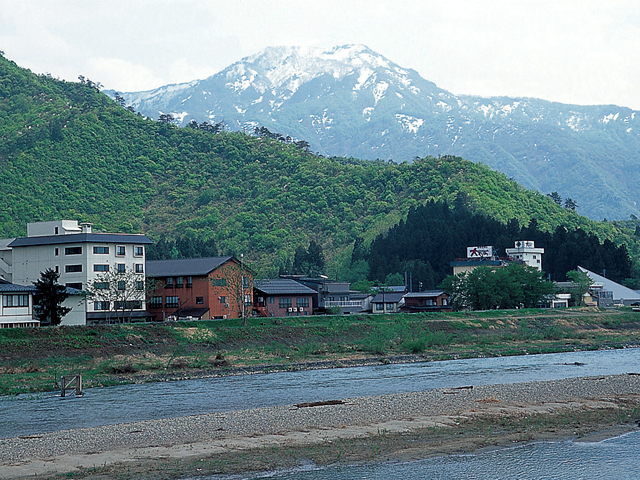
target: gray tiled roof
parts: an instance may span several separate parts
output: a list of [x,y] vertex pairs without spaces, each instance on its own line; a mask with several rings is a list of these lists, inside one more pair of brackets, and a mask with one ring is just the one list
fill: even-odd
[[89,233],[82,233],[78,234],[26,237],[19,237],[12,241],[8,246],[13,248],[14,247],[45,245],[67,244],[74,243],[110,243],[133,244],[153,244],[152,240],[144,235],[136,234]]
[[29,286],[25,286],[16,284],[8,283],[0,283],[0,293],[33,293],[36,289],[34,285]]
[[207,275],[224,263],[233,258],[232,256],[225,256],[223,257],[193,258],[187,259],[161,260],[146,261],[146,277],[152,277],[190,276],[196,276]]
[[253,280],[254,288],[269,295],[291,294],[310,295],[315,295],[316,293],[314,290],[294,280],[281,278],[279,279]]
[[371,301],[373,303],[397,303],[403,298],[405,294],[400,292],[392,292],[386,293],[381,293],[377,294]]
[[423,298],[436,297],[445,293],[444,291],[440,290],[430,290],[428,291],[418,292],[414,292],[405,294],[405,297],[412,298]]

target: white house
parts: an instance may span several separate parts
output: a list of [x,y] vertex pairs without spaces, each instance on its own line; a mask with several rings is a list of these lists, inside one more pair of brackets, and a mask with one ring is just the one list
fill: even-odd
[[523,261],[527,265],[536,269],[542,272],[542,266],[541,262],[544,252],[544,248],[536,248],[534,242],[535,241],[519,240],[514,243],[514,248],[509,248],[505,249],[507,256]]
[[34,286],[15,285],[4,280],[0,280],[0,328],[33,327],[38,327],[41,323],[33,318],[33,293],[36,291]]
[[[10,270],[11,281],[18,284],[31,285],[40,278],[41,272],[50,268],[60,274],[59,283],[78,290],[85,290],[89,284],[93,286],[97,280],[108,272],[123,273],[134,273],[138,290],[145,291],[145,247],[153,241],[141,234],[92,233],[91,224],[80,224],[76,221],[62,220],[58,221],[31,223],[27,224],[27,236],[14,239],[6,246],[11,249],[10,263],[6,257],[3,265]],[[112,317],[109,312],[125,308],[117,302],[83,300],[87,320],[81,323],[92,324],[101,323]],[[149,317],[145,307],[144,295],[140,295],[141,300],[136,300],[126,306],[130,320]],[[79,324],[78,316],[69,314],[63,320],[63,324]],[[82,310],[78,304],[73,307],[73,302],[80,303],[77,298],[68,305],[78,310]]]

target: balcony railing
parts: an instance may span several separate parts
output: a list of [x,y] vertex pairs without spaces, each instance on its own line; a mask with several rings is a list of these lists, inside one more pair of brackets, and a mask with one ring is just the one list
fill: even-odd
[[323,303],[325,308],[338,307],[343,308],[358,307],[362,307],[362,301],[360,300],[354,300],[350,301],[324,301]]

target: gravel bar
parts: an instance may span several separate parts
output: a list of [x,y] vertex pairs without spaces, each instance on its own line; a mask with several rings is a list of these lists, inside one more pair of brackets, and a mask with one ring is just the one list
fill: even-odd
[[112,425],[11,438],[0,440],[0,465],[13,465],[30,460],[51,458],[63,455],[87,455],[103,452],[150,447],[164,447],[243,437],[259,437],[263,435],[282,435],[287,433],[370,425],[391,421],[442,415],[457,415],[478,406],[478,401],[492,399],[506,405],[539,405],[549,403],[566,403],[584,399],[611,399],[632,395],[640,395],[640,375],[629,374],[603,377],[585,377],[551,381],[459,388],[346,399],[342,401],[328,401],[326,405],[314,404],[272,407]]

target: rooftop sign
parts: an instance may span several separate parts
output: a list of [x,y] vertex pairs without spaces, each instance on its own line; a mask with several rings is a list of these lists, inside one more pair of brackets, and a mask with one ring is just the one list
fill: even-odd
[[467,258],[489,258],[493,256],[493,246],[474,246],[472,247],[467,247]]

